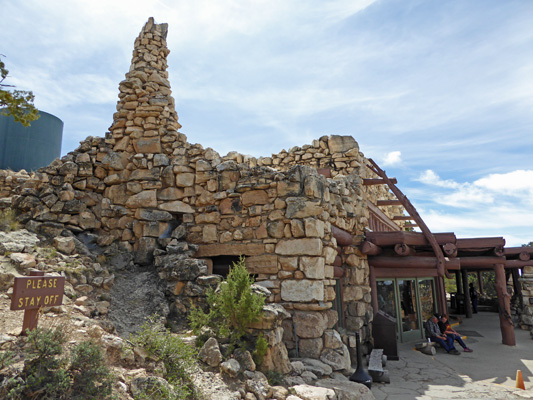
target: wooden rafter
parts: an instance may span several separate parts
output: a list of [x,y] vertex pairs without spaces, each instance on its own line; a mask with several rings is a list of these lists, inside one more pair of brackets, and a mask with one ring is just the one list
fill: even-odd
[[376,206],[397,206],[401,205],[401,202],[398,200],[377,200]]
[[408,221],[413,220],[413,217],[409,216],[399,215],[393,216],[392,220],[401,220]]
[[[429,246],[430,244],[423,233],[419,232],[393,231],[395,232],[366,232],[366,238],[367,240],[379,246],[393,246],[398,243],[402,243],[414,246]],[[455,234],[451,232],[446,233],[435,233],[433,236],[439,245],[443,245],[447,243],[456,243],[456,238]]]
[[389,188],[396,196],[400,201],[406,210],[413,218],[430,244],[437,258],[437,267],[438,275],[441,277],[447,276],[449,279],[452,276],[446,272],[446,262],[442,251],[436,240],[427,226],[418,213],[416,209],[408,199],[395,184],[386,174],[386,172],[379,167],[372,159],[368,159],[371,165],[368,165],[369,168],[386,182]]
[[[363,185],[367,186],[376,185],[385,185],[389,184],[383,179],[375,179],[371,178],[369,179],[363,179]],[[395,178],[387,178],[389,181],[395,184],[397,183],[397,179]]]

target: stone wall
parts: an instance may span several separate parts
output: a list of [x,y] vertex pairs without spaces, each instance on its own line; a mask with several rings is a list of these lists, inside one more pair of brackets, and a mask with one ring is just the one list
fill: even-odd
[[0,210],[10,207],[12,199],[20,190],[22,185],[29,179],[30,179],[30,175],[24,170],[18,171],[17,172],[10,170],[0,170]]
[[[354,332],[360,330],[363,342],[369,342],[371,317],[369,271],[366,259],[357,247],[368,225],[369,213],[367,201],[395,198],[384,185],[365,186],[362,179],[374,177],[354,138],[347,136],[324,136],[307,145],[258,159],[233,152],[223,157],[210,148],[188,143],[185,135],[181,133],[168,78],[167,68],[166,24],[156,24],[150,19],[135,42],[131,68],[119,86],[119,98],[111,127],[104,138],[89,137],[74,151],[30,176],[3,172],[0,176],[0,194],[20,212],[19,219],[29,230],[58,236],[64,228],[74,233],[93,232],[98,234],[98,243],[103,246],[118,243],[124,250],[134,252],[137,264],[152,264],[155,255],[161,277],[169,282],[168,294],[175,314],[186,313],[188,308],[202,297],[211,281],[209,268],[221,256],[246,256],[246,266],[261,285],[270,291],[269,302],[282,304],[293,316],[283,322],[285,345],[294,353],[349,368],[349,352],[355,350]],[[196,251],[193,256],[204,260],[201,273],[179,273],[179,258],[192,248]],[[338,324],[338,312],[333,309],[337,286],[342,287],[344,312],[342,336],[334,329]],[[339,246],[332,231],[336,227],[354,236],[354,241]],[[401,207],[387,207],[382,210],[390,216],[402,213]],[[176,254],[161,263],[156,258]]]
[[533,266],[527,266],[523,268],[523,274],[520,280],[522,286],[522,290],[523,302],[524,306],[521,312],[519,324],[522,329],[529,330],[531,331],[533,337],[533,294]]

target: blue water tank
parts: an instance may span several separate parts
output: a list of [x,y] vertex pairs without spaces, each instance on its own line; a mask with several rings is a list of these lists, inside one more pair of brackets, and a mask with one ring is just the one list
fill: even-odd
[[63,122],[55,116],[45,112],[39,111],[40,118],[35,121],[31,122],[31,126],[25,128],[22,124],[15,122],[13,117],[9,116],[0,115],[0,169],[10,169],[17,171],[24,169],[28,171],[37,169],[48,165],[61,154],[61,149],[63,126]]

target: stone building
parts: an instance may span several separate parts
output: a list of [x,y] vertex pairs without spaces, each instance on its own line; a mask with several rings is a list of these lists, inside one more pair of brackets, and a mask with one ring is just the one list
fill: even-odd
[[[307,145],[284,150],[269,157],[256,158],[232,152],[223,157],[212,149],[189,143],[180,128],[167,74],[167,24],[155,24],[151,17],[135,41],[131,67],[119,87],[119,98],[111,127],[104,138],[88,137],[77,149],[31,175],[0,171],[0,204],[18,209],[20,221],[30,230],[56,236],[66,229],[72,233],[91,232],[98,236],[98,245],[106,246],[116,242],[123,250],[134,252],[137,264],[154,265],[167,282],[172,315],[182,318],[190,305],[201,301],[212,274],[225,276],[230,264],[242,256],[246,257],[246,266],[258,283],[269,290],[269,303],[282,305],[291,316],[275,329],[274,343],[283,342],[289,351],[300,356],[328,360],[331,364],[349,366],[349,353],[355,351],[354,333],[359,331],[366,350],[372,345],[372,321],[378,308],[396,317],[400,340],[410,331],[422,338],[422,320],[446,306],[438,253],[408,271],[381,266],[382,256],[392,256],[391,265],[399,259],[408,260],[414,247],[432,252],[432,236],[420,233],[410,233],[404,206],[410,204],[388,177],[359,151],[358,143],[350,136],[324,136]],[[444,250],[458,248],[454,234],[437,244]],[[199,262],[183,264],[185,250]],[[457,270],[457,263],[442,261],[442,268]],[[382,231],[390,240],[385,243],[382,236],[368,235]],[[411,300],[411,307],[402,309],[399,304]],[[369,261],[373,256],[377,266],[370,268]],[[453,258],[453,250],[445,255]],[[406,292],[409,298],[400,298]]]

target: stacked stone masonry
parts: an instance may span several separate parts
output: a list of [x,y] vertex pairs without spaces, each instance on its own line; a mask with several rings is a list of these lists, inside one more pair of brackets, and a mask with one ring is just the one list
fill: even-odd
[[[135,42],[131,68],[119,86],[119,98],[111,127],[105,138],[89,137],[74,151],[31,175],[0,171],[0,196],[4,205],[10,204],[20,213],[19,220],[31,231],[57,236],[64,228],[76,233],[89,231],[98,234],[100,245],[120,244],[125,250],[134,252],[137,264],[154,263],[154,251],[160,252],[183,239],[197,250],[193,257],[204,259],[207,269],[191,278],[170,279],[175,313],[185,312],[197,294],[183,289],[192,282],[210,275],[213,257],[245,255],[247,267],[258,283],[270,291],[268,302],[283,305],[293,318],[283,320],[283,340],[288,349],[303,357],[320,358],[338,366],[349,362],[349,352],[355,351],[354,331],[361,331],[362,341],[368,344],[371,340],[370,326],[372,315],[368,264],[358,245],[368,227],[369,213],[367,202],[395,198],[385,185],[365,186],[362,179],[376,177],[367,166],[368,161],[360,151],[357,142],[350,136],[324,136],[303,147],[295,147],[270,157],[256,158],[232,152],[223,157],[212,149],[189,143],[180,129],[166,69],[167,65],[166,24],[156,24],[150,19]],[[355,238],[352,244],[339,246],[332,232],[333,226],[348,232]],[[339,321],[335,303],[338,284],[343,288],[343,321]],[[389,217],[404,213],[399,205],[381,208]],[[340,266],[342,275],[336,275],[334,266]]]

